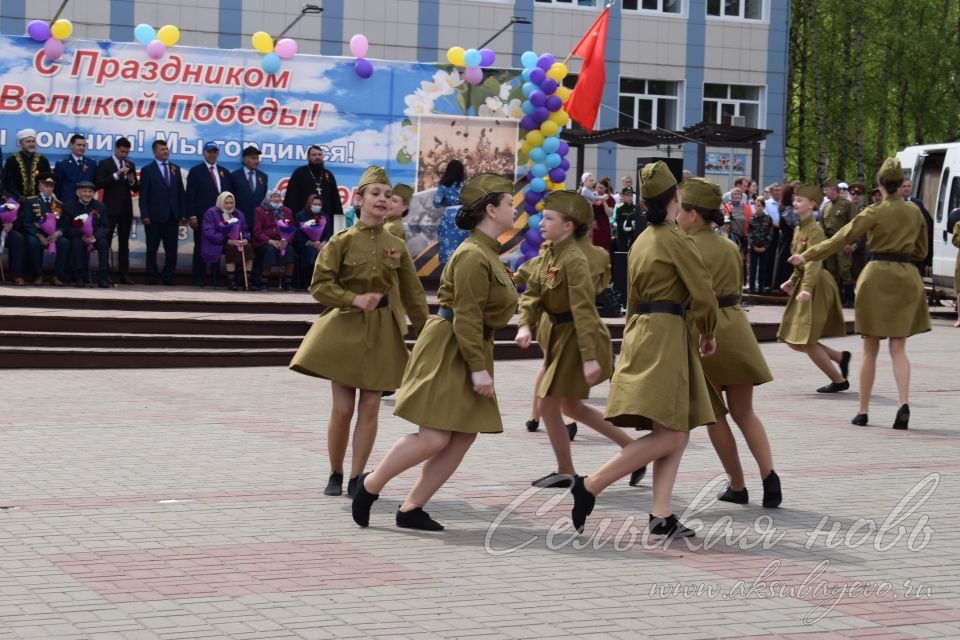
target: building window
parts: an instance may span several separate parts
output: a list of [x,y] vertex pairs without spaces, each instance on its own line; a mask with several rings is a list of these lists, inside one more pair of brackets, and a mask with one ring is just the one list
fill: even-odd
[[708,0],[707,5],[707,16],[761,20],[763,0]]
[[710,123],[727,124],[733,124],[733,117],[741,115],[744,119],[743,126],[757,128],[761,126],[760,117],[761,87],[754,86],[715,84],[706,83],[704,87],[703,110],[703,120]]
[[619,112],[619,128],[628,128],[676,130],[677,120],[679,100],[679,82],[620,78]]
[[587,7],[597,7],[597,0],[535,0],[536,2],[541,3],[576,6]]
[[671,14],[681,14],[681,0],[623,0],[622,8],[625,10],[657,12]]

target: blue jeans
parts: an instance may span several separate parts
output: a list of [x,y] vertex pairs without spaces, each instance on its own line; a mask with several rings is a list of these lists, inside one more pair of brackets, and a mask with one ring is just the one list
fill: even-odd
[[758,253],[752,249],[750,250],[749,281],[749,286],[750,290],[756,290],[758,281],[758,269],[759,271],[759,289],[769,289],[768,273],[766,267],[769,254],[769,247],[766,252]]

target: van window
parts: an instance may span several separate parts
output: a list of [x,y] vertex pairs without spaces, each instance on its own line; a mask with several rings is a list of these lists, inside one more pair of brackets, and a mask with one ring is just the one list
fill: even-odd
[[946,168],[941,179],[939,192],[937,201],[936,216],[936,220],[938,223],[942,221],[944,214],[944,210],[946,203],[946,199],[947,189],[949,185],[950,172],[949,168]]
[[956,209],[960,208],[960,176],[958,176],[953,178],[949,198],[949,205],[947,209],[948,214]]

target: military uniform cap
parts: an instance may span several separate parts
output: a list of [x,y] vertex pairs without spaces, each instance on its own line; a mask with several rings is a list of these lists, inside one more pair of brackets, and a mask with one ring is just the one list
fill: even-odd
[[838,189],[840,184],[839,180],[832,177],[827,179],[823,183],[823,188],[831,188]]
[[814,184],[803,184],[795,189],[795,194],[812,200],[818,205],[823,199],[823,192],[819,187]]
[[403,183],[398,183],[393,186],[393,194],[402,198],[405,202],[409,203],[411,199],[414,192],[411,186],[407,184]]
[[478,202],[485,197],[494,193],[511,193],[513,188],[512,181],[500,175],[491,173],[482,173],[471,178],[465,182],[460,194],[460,200],[463,205],[470,206]]
[[39,183],[54,184],[56,182],[54,174],[51,172],[42,172],[37,175],[37,180]]
[[645,165],[641,171],[640,178],[640,189],[642,197],[648,199],[657,197],[672,187],[677,185],[676,179],[665,163],[661,161],[656,162]]
[[579,223],[590,226],[594,221],[593,209],[589,202],[582,195],[574,191],[564,190],[562,191],[554,191],[548,194],[544,200],[544,209],[549,209],[556,211],[573,220]]
[[362,175],[357,186],[358,190],[370,184],[381,184],[392,185],[384,169],[376,165],[372,165],[367,168]]
[[883,181],[892,182],[902,181],[905,176],[900,161],[895,157],[888,157],[883,163],[879,171],[879,176]]
[[708,179],[700,177],[691,177],[679,185],[682,204],[689,207],[698,207],[709,210],[713,210],[720,209],[722,205],[722,195],[719,186],[712,181]]

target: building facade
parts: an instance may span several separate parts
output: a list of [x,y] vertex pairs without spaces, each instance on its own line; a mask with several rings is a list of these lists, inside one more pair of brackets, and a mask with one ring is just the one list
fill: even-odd
[[[612,4],[606,50],[606,86],[596,128],[633,127],[678,130],[704,120],[773,130],[762,147],[761,176],[752,176],[763,184],[783,179],[785,126],[789,0],[618,0]],[[497,65],[520,67],[520,55],[527,49],[564,59],[604,6],[604,0],[322,0],[323,14],[306,16],[287,34],[297,39],[301,53],[349,57],[350,36],[361,32],[370,40],[369,58],[430,62],[445,60],[448,47],[477,47],[511,21],[512,15],[527,18],[531,24],[514,24],[489,45],[497,55]],[[74,37],[132,42],[135,24],[178,25],[182,45],[227,48],[251,48],[250,35],[260,29],[276,35],[301,12],[302,0],[72,0],[61,15],[74,23]],[[637,157],[683,156],[685,168],[696,170],[696,146],[638,149],[606,143],[587,150],[583,170],[613,179],[636,172]],[[62,0],[0,0],[0,30],[7,34],[24,34],[28,20],[52,18]],[[735,175],[748,174],[751,161],[749,149],[709,149],[707,172],[725,188]],[[579,71],[580,60],[569,61],[571,73]]]

